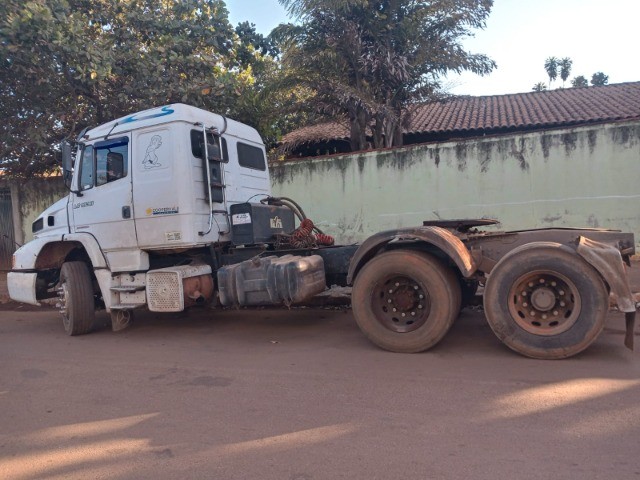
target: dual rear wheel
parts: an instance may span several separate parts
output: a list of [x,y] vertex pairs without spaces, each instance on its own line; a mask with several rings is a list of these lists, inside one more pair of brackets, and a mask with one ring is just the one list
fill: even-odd
[[[517,248],[502,258],[491,272],[486,283],[484,295],[485,313],[490,326],[498,338],[511,349],[525,356],[542,359],[556,359],[569,357],[586,349],[602,331],[608,309],[608,292],[605,284],[596,270],[569,248],[556,243],[536,242]],[[380,347],[389,351],[411,353],[427,350],[437,344],[445,335],[458,315],[461,305],[461,291],[460,282],[452,268],[433,255],[411,250],[395,250],[380,254],[364,265],[355,280],[352,295],[353,312],[358,325],[367,338]]]

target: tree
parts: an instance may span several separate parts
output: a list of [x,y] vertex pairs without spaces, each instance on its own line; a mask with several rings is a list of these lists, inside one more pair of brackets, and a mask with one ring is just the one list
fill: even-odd
[[571,70],[572,64],[573,63],[571,59],[567,57],[560,59],[558,66],[559,64],[560,70],[560,76],[562,80],[563,84],[563,89],[567,79],[569,78]]
[[231,110],[233,118],[255,128],[259,131],[268,150],[274,150],[283,134],[294,129],[307,122],[312,114],[308,108],[294,108],[294,106],[306,105],[310,93],[302,87],[289,81],[286,71],[282,69],[278,57],[280,51],[278,46],[271,37],[266,37],[256,32],[255,25],[243,21],[235,28],[240,44],[237,50],[238,61],[251,73],[251,82],[241,92]]
[[227,19],[227,13],[223,0],[188,0],[176,1],[154,0],[4,0],[0,5],[0,93],[3,99],[0,105],[3,121],[0,127],[0,166],[11,175],[26,176],[52,169],[55,164],[55,145],[65,136],[75,135],[83,126],[95,125],[137,110],[174,102],[185,102],[225,113],[231,111],[238,96],[251,83],[251,74],[236,60],[237,37]]
[[331,117],[342,116],[349,120],[352,150],[362,150],[368,147],[368,137],[372,138],[374,148],[401,145],[403,128],[410,121],[410,104],[435,98],[442,93],[440,80],[449,72],[471,71],[481,75],[489,73],[496,64],[485,55],[468,53],[461,45],[461,39],[471,34],[472,29],[484,28],[493,0],[440,0],[433,2],[419,2],[412,0],[279,0],[300,23],[281,25],[271,34],[283,42],[283,66],[297,82],[313,93],[312,101],[318,111]]
[[603,86],[608,84],[609,77],[602,72],[597,72],[592,75],[591,80],[591,84],[594,86]]
[[551,88],[551,83],[556,80],[558,73],[558,59],[555,57],[548,57],[545,61],[544,67],[548,75],[549,79],[549,88]]
[[538,82],[533,86],[532,90],[537,92],[541,92],[547,90],[547,88],[544,82]]
[[235,31],[240,41],[237,51],[237,56],[240,63],[246,66],[252,64],[256,59],[256,55],[263,57],[269,56],[275,58],[280,54],[279,50],[271,38],[264,36],[256,31],[255,24],[246,21],[240,23],[236,26]]
[[571,82],[572,87],[577,88],[579,88],[588,87],[589,83],[587,79],[584,76],[580,75],[581,76],[574,77]]

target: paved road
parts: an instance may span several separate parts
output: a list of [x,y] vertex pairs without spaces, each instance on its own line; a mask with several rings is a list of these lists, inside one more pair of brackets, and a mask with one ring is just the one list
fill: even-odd
[[366,342],[349,312],[317,309],[212,312],[207,310],[177,315],[142,314],[133,327],[116,335],[104,326],[90,335],[72,338],[65,336],[55,310],[0,311],[0,479],[78,478],[141,479],[399,479],[640,479],[640,353],[623,349],[622,315],[613,313],[607,330],[589,350],[575,358],[559,361],[540,361],[523,358],[499,344],[478,311],[465,311],[445,340],[430,352],[415,355],[389,354]]

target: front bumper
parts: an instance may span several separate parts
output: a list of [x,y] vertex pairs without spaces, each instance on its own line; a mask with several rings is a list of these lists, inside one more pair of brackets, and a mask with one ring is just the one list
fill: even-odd
[[15,301],[39,306],[41,305],[36,298],[36,287],[37,273],[13,272],[9,272],[7,275],[7,284],[10,298]]

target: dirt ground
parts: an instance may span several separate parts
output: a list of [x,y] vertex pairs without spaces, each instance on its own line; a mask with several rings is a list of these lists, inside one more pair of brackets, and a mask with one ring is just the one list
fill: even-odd
[[[141,314],[131,328],[117,334],[109,330],[105,313],[100,314],[97,331],[81,337],[66,337],[56,310],[5,305],[0,317],[0,479],[155,479],[159,478],[248,479],[492,479],[640,479],[640,462],[637,450],[640,433],[640,353],[623,348],[623,315],[612,311],[605,331],[588,350],[573,358],[559,361],[529,360],[510,351],[493,336],[480,309],[466,309],[444,340],[429,352],[414,355],[392,354],[372,346],[360,333],[349,310],[313,308],[227,311],[195,310],[177,315]],[[635,291],[640,290],[640,268],[631,270]]]

